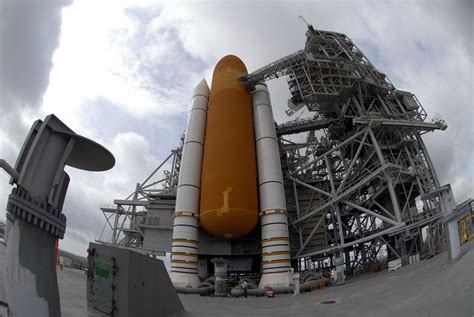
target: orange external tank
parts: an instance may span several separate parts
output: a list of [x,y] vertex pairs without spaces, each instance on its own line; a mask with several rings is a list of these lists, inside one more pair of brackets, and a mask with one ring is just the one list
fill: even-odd
[[237,56],[229,55],[221,59],[214,69],[210,94],[203,159],[201,184],[200,213],[200,221],[203,227],[212,235],[225,238],[238,238],[246,235],[254,228],[258,221],[258,207],[256,161],[251,97],[246,88],[237,79],[248,72],[244,64]]

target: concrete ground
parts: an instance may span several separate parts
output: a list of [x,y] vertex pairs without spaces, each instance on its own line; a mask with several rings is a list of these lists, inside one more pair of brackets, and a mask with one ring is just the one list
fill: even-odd
[[[331,287],[295,296],[289,295],[278,295],[274,298],[225,298],[201,297],[194,295],[180,295],[185,308],[198,316],[319,316],[470,316],[474,316],[474,240],[468,250],[460,259],[447,265],[447,253],[412,265],[406,266],[395,272],[382,271],[384,272],[362,274],[351,279],[343,286]],[[321,302],[333,300],[334,304],[325,304]]]
[[[60,294],[62,316],[96,316],[87,312],[86,289],[86,277],[84,271],[65,267],[64,266],[63,270],[57,269],[58,283]],[[5,247],[3,243],[0,243],[0,300],[6,302],[7,302],[5,292],[3,279]]]
[[92,314],[87,312],[86,284],[86,277],[85,272],[81,270],[64,267],[62,270],[58,269],[57,271],[58,275],[58,284],[60,292],[61,307],[62,315],[65,316],[95,316]]
[[[474,240],[464,246],[464,255],[453,263],[447,263],[447,253],[412,265],[406,266],[395,272],[383,272],[363,274],[348,280],[346,285],[327,288],[295,296],[291,295],[278,295],[274,298],[259,297],[233,298],[202,297],[197,295],[179,295],[186,310],[196,316],[273,316],[421,316],[474,316]],[[94,316],[86,310],[86,279],[83,271],[67,268],[58,271],[58,281],[61,294],[62,316]],[[4,246],[0,244],[0,270],[3,263]],[[0,300],[4,300],[3,280],[0,284]],[[324,304],[323,301],[335,301],[331,304]]]

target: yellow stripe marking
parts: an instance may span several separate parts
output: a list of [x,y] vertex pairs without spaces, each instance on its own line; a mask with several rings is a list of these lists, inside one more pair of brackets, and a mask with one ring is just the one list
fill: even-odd
[[194,253],[177,252],[171,252],[171,255],[187,256],[197,257],[199,255]]
[[223,207],[217,210],[217,216],[222,216],[222,214],[227,213],[230,211],[229,204],[229,193],[232,192],[232,187],[227,187],[225,191],[223,193]]
[[171,260],[171,263],[175,263],[188,264],[195,264],[199,263],[197,261],[183,260]]
[[262,263],[266,264],[281,263],[288,263],[291,261],[287,260],[270,260],[266,261],[262,261]]
[[198,241],[194,240],[180,239],[174,239],[172,240],[173,244],[175,242],[183,242],[187,243],[198,244]]
[[288,251],[274,251],[276,252],[272,252],[262,253],[262,256],[266,256],[279,255],[285,255],[291,253]]
[[287,241],[290,239],[287,237],[273,237],[275,238],[270,238],[261,240],[262,243],[274,241]]
[[174,217],[172,218],[181,216],[186,217],[193,217],[198,218],[198,214],[196,213],[190,212],[186,212],[182,211],[180,212],[175,212],[173,216]]
[[285,214],[286,216],[287,212],[288,211],[281,209],[268,209],[270,210],[266,210],[261,212],[261,216],[273,214]]

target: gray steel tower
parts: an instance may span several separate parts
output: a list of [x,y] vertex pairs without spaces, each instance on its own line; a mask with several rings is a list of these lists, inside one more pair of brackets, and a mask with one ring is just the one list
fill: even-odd
[[[263,67],[240,79],[251,89],[257,84],[286,75],[291,97],[288,101],[287,115],[291,115],[303,107],[314,113],[313,118],[291,121],[277,127],[285,180],[285,189],[289,221],[291,249],[295,267],[307,269],[321,266],[325,258],[338,268],[338,274],[342,274],[342,264],[346,263],[346,272],[357,266],[368,266],[383,245],[387,245],[388,253],[402,259],[422,249],[421,228],[428,225],[433,232],[443,211],[440,195],[426,195],[439,188],[439,183],[431,160],[421,137],[423,133],[448,127],[442,119],[426,122],[427,114],[413,93],[395,89],[385,74],[377,70],[357,46],[344,34],[317,30],[308,24],[305,48]],[[427,198],[421,201],[423,208],[417,207],[417,197]],[[298,133],[299,137],[289,136]]]

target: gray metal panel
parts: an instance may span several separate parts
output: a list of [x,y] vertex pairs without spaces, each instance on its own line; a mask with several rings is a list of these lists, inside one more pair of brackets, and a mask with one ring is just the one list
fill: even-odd
[[231,241],[226,239],[222,239],[211,236],[203,230],[199,230],[199,243],[198,248],[199,246],[198,253],[201,254],[224,255],[231,255]]
[[168,316],[185,311],[170,280],[169,276],[162,261],[139,253],[132,250],[118,247],[90,243],[90,248],[94,250],[93,256],[89,254],[90,270],[87,281],[88,285],[87,297],[89,310],[116,316]]
[[208,278],[208,273],[207,258],[205,257],[203,258],[199,258],[198,261],[198,267],[197,265],[198,275],[199,277],[204,280]]
[[150,228],[143,228],[144,233],[143,248],[148,249],[156,250],[160,251],[171,252],[172,230],[166,230]]
[[91,289],[91,294],[94,294],[94,303],[92,307],[98,311],[107,314],[111,314],[113,311],[113,295],[114,277],[113,272],[114,268],[114,264],[111,259],[112,259],[112,253],[106,250],[100,250],[100,257],[95,263],[94,271],[95,277],[94,290]]

